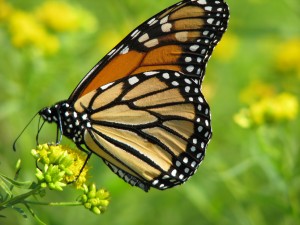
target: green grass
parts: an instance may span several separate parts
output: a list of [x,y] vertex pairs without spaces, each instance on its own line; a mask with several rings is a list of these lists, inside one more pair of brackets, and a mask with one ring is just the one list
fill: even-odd
[[[261,1],[255,0],[239,1],[227,0],[231,10],[231,16],[228,31],[225,36],[226,40],[217,47],[217,51],[228,50],[225,45],[232,51],[228,57],[221,52],[214,54],[207,67],[207,75],[203,84],[207,94],[212,113],[213,137],[207,150],[206,158],[196,174],[185,185],[166,191],[152,190],[148,193],[131,187],[116,176],[94,155],[90,162],[93,180],[110,191],[112,197],[110,206],[105,214],[97,216],[80,207],[32,207],[40,218],[48,224],[105,224],[180,225],[184,224],[227,225],[237,224],[244,225],[262,225],[266,224],[291,225],[300,224],[300,146],[299,142],[300,126],[299,116],[291,120],[266,123],[247,129],[242,128],[234,122],[233,117],[245,104],[240,101],[240,94],[256,79],[274,87],[276,93],[287,92],[300,99],[300,63],[284,70],[278,66],[278,54],[286,54],[287,59],[291,54],[279,47],[291,40],[300,40],[300,8],[297,0],[273,1],[269,0]],[[110,1],[71,1],[86,10],[96,18],[97,24],[91,31],[51,33],[60,39],[60,49],[55,54],[43,56],[32,46],[17,48],[11,44],[12,35],[8,31],[8,25],[0,19],[0,91],[0,172],[13,177],[14,165],[19,157],[24,161],[20,177],[27,179],[34,177],[35,162],[30,155],[30,150],[35,147],[36,123],[32,124],[24,133],[19,141],[17,152],[12,152],[12,143],[31,117],[41,108],[67,98],[77,84],[95,63],[119,40],[136,26],[160,10],[176,2],[169,0],[123,0]],[[37,224],[32,218],[24,219],[12,210],[7,210],[2,213],[8,218],[0,218],[0,225]],[[30,12],[43,3],[36,0],[25,1],[16,0],[9,2],[15,8]],[[49,192],[46,198],[52,201],[58,201],[77,197],[75,192],[69,188],[61,193]],[[43,134],[44,142],[52,141],[55,136],[55,126],[49,126]],[[257,95],[257,90],[253,89],[253,95]]]

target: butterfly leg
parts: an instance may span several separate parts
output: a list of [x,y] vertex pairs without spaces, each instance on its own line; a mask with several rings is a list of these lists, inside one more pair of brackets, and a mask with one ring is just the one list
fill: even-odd
[[85,149],[80,145],[78,143],[77,148],[79,149],[85,153],[87,154],[87,156],[84,163],[79,172],[78,175],[76,175],[75,179],[72,181],[68,183],[73,183],[77,181],[77,180],[81,174],[86,165],[92,154],[92,152]]

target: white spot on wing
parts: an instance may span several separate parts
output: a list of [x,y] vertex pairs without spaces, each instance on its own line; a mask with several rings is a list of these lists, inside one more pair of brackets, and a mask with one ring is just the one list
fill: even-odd
[[205,30],[204,32],[203,30],[203,35],[205,36],[209,34],[209,31]]
[[172,84],[174,86],[178,86],[180,84],[176,81],[173,81]]
[[152,183],[152,185],[155,185],[159,183],[159,181],[158,180],[154,180]]
[[183,80],[188,84],[192,84],[191,80],[190,80],[186,78]]
[[161,18],[160,24],[163,24],[168,22],[168,18],[169,16],[168,15],[166,16],[162,19]]
[[116,50],[117,49],[113,49],[106,55],[110,55],[109,56],[113,54]]
[[101,85],[101,90],[104,90],[111,86],[114,82],[113,82],[106,84],[102,86]]
[[197,51],[197,49],[201,46],[197,45],[192,45],[190,48],[191,51]]
[[171,173],[172,176],[176,176],[177,172],[177,170],[175,168]]
[[143,42],[147,41],[149,39],[149,35],[146,33],[142,35],[138,40],[140,43]]
[[207,4],[206,0],[198,0],[198,3],[201,4]]
[[189,93],[190,91],[190,86],[186,86],[185,88],[185,92]]
[[140,32],[138,29],[134,31],[131,35],[132,38],[135,38]]
[[134,76],[134,77],[129,78],[128,81],[130,85],[133,85],[139,81],[139,79],[138,78]]
[[172,27],[172,24],[170,23],[165,23],[167,24],[163,24],[161,27],[162,31],[165,32],[170,32]]
[[150,72],[145,72],[144,75],[149,76],[150,76],[160,73],[157,71],[148,71]]
[[183,160],[183,161],[185,164],[188,163],[188,158],[186,156]]
[[188,32],[186,31],[182,31],[184,32],[178,32],[175,34],[175,38],[179,41],[182,42],[186,42],[188,39]]
[[204,127],[200,126],[199,125],[198,130],[199,133],[202,132],[203,128]]
[[155,24],[156,22],[157,24],[157,22],[156,18],[152,18],[149,22],[148,20],[148,24],[151,26]]
[[171,76],[167,73],[164,73],[163,76],[165,79],[169,79],[170,77]]
[[186,61],[187,63],[192,61],[192,58],[190,57],[186,57],[185,59],[185,63]]
[[191,167],[195,168],[194,167],[196,166],[196,162],[194,160],[191,164]]
[[214,20],[213,18],[209,18],[208,20],[207,18],[207,23],[212,24]]
[[153,47],[159,44],[159,43],[158,39],[154,39],[147,41],[144,45],[149,48]]
[[121,51],[120,54],[127,54],[129,51],[129,47],[128,46],[124,47]]
[[194,70],[194,66],[192,65],[189,66],[185,69],[189,72],[192,72]]
[[210,11],[212,10],[212,7],[211,6],[207,6],[206,8],[205,6],[205,10]]

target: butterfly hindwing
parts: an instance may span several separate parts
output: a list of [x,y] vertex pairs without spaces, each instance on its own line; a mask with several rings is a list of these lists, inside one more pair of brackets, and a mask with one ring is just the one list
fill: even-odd
[[211,55],[213,49],[221,38],[227,27],[227,23],[229,15],[228,7],[223,0],[185,0],[174,5],[164,10],[151,18],[136,28],[126,37],[101,60],[95,66],[84,78],[70,96],[69,101],[73,102],[78,98],[106,84],[130,75],[137,74],[148,71],[159,70],[168,70],[179,71],[188,74],[193,74],[198,76],[199,80],[203,80],[206,64]]
[[197,77],[183,74],[179,72],[169,71],[152,71],[123,78],[100,88],[78,99],[75,105],[75,110],[79,113],[85,113],[84,109],[89,109],[91,127],[85,134],[85,144],[89,149],[104,159],[112,170],[130,184],[144,187],[151,186],[161,189],[165,189],[183,183],[194,173],[204,156],[206,146],[211,136],[210,117],[209,107],[202,95]]

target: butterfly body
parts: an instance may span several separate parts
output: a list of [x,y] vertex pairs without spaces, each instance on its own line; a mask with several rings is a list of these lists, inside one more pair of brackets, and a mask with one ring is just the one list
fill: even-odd
[[103,58],[82,80],[67,100],[59,102],[52,106],[42,109],[39,113],[45,121],[57,123],[62,134],[73,141],[80,148],[91,152],[101,157],[111,170],[128,183],[141,188],[146,191],[151,187],[163,190],[183,183],[194,174],[205,155],[205,150],[211,137],[211,126],[210,109],[201,91],[201,86],[207,62],[215,46],[226,29],[228,17],[228,6],[221,0],[184,0],[162,11],[141,25],[132,32],[118,45]]

